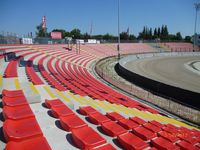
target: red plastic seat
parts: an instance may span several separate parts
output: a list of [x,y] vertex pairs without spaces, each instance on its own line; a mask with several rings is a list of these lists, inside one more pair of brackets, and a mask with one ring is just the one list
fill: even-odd
[[94,107],[88,106],[83,106],[79,108],[79,112],[84,115],[89,115],[89,114],[97,112],[98,111],[93,108]]
[[106,143],[106,140],[102,137],[95,131],[92,128],[88,127],[82,127],[84,128],[73,129],[72,132],[72,136],[73,140],[78,147],[82,149],[89,149],[102,145]]
[[18,119],[22,119],[27,118],[34,117],[34,115],[29,105],[21,105],[23,106],[18,106],[14,107],[4,106],[3,109],[3,113],[4,119],[11,119],[15,120]]
[[182,133],[183,134],[179,133],[178,137],[183,140],[184,140],[189,143],[193,145],[199,142],[199,139],[195,137],[191,137],[193,136],[187,134],[186,132],[186,134]]
[[137,124],[141,125],[145,123],[146,123],[143,119],[136,117],[131,117],[130,120],[131,120],[137,123]]
[[114,121],[110,121],[108,122],[102,123],[101,126],[104,132],[108,135],[112,137],[114,137],[122,134],[128,132],[128,131],[121,126],[115,122]]
[[181,141],[181,142],[176,143],[180,148],[182,150],[196,150],[198,149],[191,144],[185,141]]
[[14,97],[9,97],[5,96],[2,98],[2,102],[4,106],[11,106],[11,107],[23,105],[28,105],[28,103],[25,97],[24,96]]
[[177,146],[173,144],[167,140],[161,137],[159,137],[151,141],[152,145],[156,148],[160,150],[177,150],[181,149]]
[[176,127],[169,124],[166,125],[161,128],[165,131],[169,132],[173,134],[174,133],[178,133],[178,129]]
[[24,96],[24,94],[22,90],[7,90],[5,88],[2,92],[2,94],[3,96],[12,97]]
[[199,149],[200,149],[200,143],[199,143],[194,146]]
[[18,65],[19,56],[18,58],[11,60],[8,64],[4,73],[5,77],[7,78],[18,77],[17,68],[17,63]]
[[3,130],[4,136],[7,142],[8,141],[20,141],[35,137],[41,136],[43,135],[41,130],[35,118],[25,118],[27,119],[16,120],[12,120],[8,119],[4,122],[3,126]]
[[153,132],[157,133],[157,132],[161,131],[161,128],[158,127],[150,123],[146,123],[142,125],[144,126],[144,127],[152,131]]
[[54,106],[54,107],[62,105],[65,105],[60,99],[48,100],[46,98],[45,103],[46,107],[50,108]]
[[11,141],[7,143],[5,150],[51,150],[51,148],[48,143],[46,139],[43,137],[35,137],[37,138],[33,138],[25,140],[18,142],[20,141],[14,142],[16,141]]
[[60,117],[60,122],[62,127],[67,131],[72,131],[70,130],[75,129],[87,126],[87,124],[81,119],[76,115],[70,115],[72,116],[68,116]]
[[160,131],[159,133],[158,131],[158,136],[159,136],[173,143],[179,140],[178,136],[177,138],[177,133],[172,133],[174,134],[164,131]]
[[162,126],[164,125],[154,120],[148,122],[160,128],[164,127]]
[[53,106],[51,109],[51,112],[54,117],[58,118],[62,116],[65,116],[74,115],[74,112],[69,108],[65,105],[61,105],[58,107],[54,106],[56,107]]
[[105,122],[111,121],[108,117],[98,112],[94,112],[96,113],[92,113],[88,115],[91,122],[97,125]]
[[135,134],[144,140],[150,140],[155,137],[156,137],[156,134],[153,132],[141,126],[133,129],[133,133]]
[[123,116],[118,113],[114,112],[111,112],[106,114],[108,117],[109,118],[114,121],[118,121],[122,119],[125,119]]
[[135,135],[131,133],[126,133],[128,134],[124,134],[117,137],[118,140],[121,145],[122,145],[123,149],[130,150],[141,150],[146,148],[150,146],[141,139]]
[[100,146],[96,148],[91,149],[93,150],[117,150],[110,144],[105,144],[107,145]]
[[139,126],[138,124],[128,119],[121,119],[121,121],[120,119],[118,123],[123,127],[128,130],[135,128]]

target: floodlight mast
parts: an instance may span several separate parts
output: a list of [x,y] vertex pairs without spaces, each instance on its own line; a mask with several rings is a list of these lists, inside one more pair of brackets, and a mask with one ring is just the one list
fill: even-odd
[[118,62],[120,59],[120,0],[118,0],[118,43],[117,47],[118,55]]
[[197,14],[199,9],[200,11],[200,3],[196,3],[194,4],[195,6],[196,11],[195,16],[195,21],[194,32],[193,45],[193,49],[195,52],[196,38],[196,28],[197,24],[196,26],[197,22]]

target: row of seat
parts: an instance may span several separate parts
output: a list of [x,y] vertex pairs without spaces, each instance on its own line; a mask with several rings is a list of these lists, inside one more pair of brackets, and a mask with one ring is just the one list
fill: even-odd
[[[190,130],[186,128],[178,128],[174,126],[168,125],[163,125],[157,122],[153,121],[148,123],[143,120],[139,118],[132,118],[126,119],[122,117],[120,120],[120,115],[108,112],[106,116],[100,113],[87,113],[92,123],[92,117],[94,123],[97,116],[99,116],[100,120],[96,119],[96,124],[104,124],[106,133],[114,136],[118,131],[107,130],[112,127],[110,126],[120,125],[123,132],[128,130],[132,131],[127,133],[117,136],[117,137],[128,134],[127,137],[134,135],[140,139],[145,140],[149,138],[150,140],[149,131],[145,135],[139,133],[145,132],[149,130],[154,133],[158,132],[156,133],[160,140],[156,140],[153,145],[153,140],[149,143],[152,145],[155,147],[158,145],[162,146],[162,142],[165,142],[170,148],[171,143],[175,143],[180,147],[186,148],[189,147],[198,147],[199,137],[199,131],[194,130]],[[87,65],[86,61],[91,62],[91,60],[86,57],[82,59],[78,56],[70,55],[66,54],[63,58],[70,58],[71,63],[66,64],[65,60],[61,63],[64,65],[60,68],[60,58],[55,61],[55,65],[56,71],[53,66],[52,69],[61,75],[69,78],[66,83],[70,85],[65,85],[65,87],[71,86],[72,91],[76,92],[77,94],[79,89],[81,91],[78,93],[86,94],[90,94],[91,97],[100,99],[110,101],[111,103],[122,104],[128,107],[132,107],[146,111],[147,110],[152,111],[149,108],[137,102],[135,102],[130,99],[131,103],[129,103],[129,98],[126,97],[108,88],[101,83],[100,83],[92,76],[90,74],[87,69],[79,65],[75,65],[73,62],[79,62],[84,63],[85,67]],[[23,111],[21,113],[20,109],[24,109],[24,111],[29,110],[26,106],[25,100],[22,95],[20,97],[20,92],[14,91],[9,97],[9,92],[7,92],[7,96],[2,98],[6,113],[6,110],[12,110],[5,108],[10,105],[18,108],[13,108],[20,114],[24,114]],[[64,118],[62,122],[69,122],[65,124],[71,124],[69,127],[63,124],[63,128],[72,132],[73,130],[77,130],[80,128],[69,130],[77,124],[72,121],[77,120],[81,121],[76,117],[70,113],[73,112],[69,110],[63,112],[56,108],[51,111],[55,117]],[[23,102],[20,105],[16,106],[17,104],[14,98],[12,98],[12,94],[18,97],[19,101]],[[46,62],[52,66],[54,61],[53,58]],[[68,116],[59,117],[59,114],[69,113]],[[57,82],[61,83],[52,73],[51,75]],[[29,118],[29,115],[24,115],[25,119]],[[79,129],[85,128],[84,130],[86,131],[86,126],[82,125],[84,126]],[[59,56],[57,52],[49,54],[55,54]],[[9,118],[9,115],[3,115],[6,117]],[[61,71],[65,74],[61,74],[60,72]],[[72,89],[77,88],[77,91]],[[84,137],[80,132],[79,134]],[[59,67],[60,71],[57,71]],[[17,115],[16,118],[20,118]],[[166,147],[163,143],[163,147]],[[43,66],[44,59],[42,63]],[[48,67],[47,65],[48,70],[50,70]],[[66,68],[65,70],[62,68]],[[47,73],[49,72],[45,70]],[[6,93],[5,91],[2,93]],[[47,57],[43,58],[46,59]],[[167,140],[168,142],[164,141]]]
[[18,57],[10,61],[7,67],[6,68],[4,75],[6,78],[18,77],[17,68],[18,62],[20,58],[21,57]]
[[[4,89],[2,92],[3,100],[2,98],[3,106],[3,116],[5,120],[3,123],[3,131],[4,137],[7,143],[5,148],[6,150],[10,150],[17,149],[15,150],[27,149],[32,150],[36,149],[40,149],[51,150],[51,148],[48,143],[45,137],[43,137],[43,134],[37,121],[34,114],[31,109],[26,99],[22,90],[9,91]],[[22,104],[22,98],[24,102]]]
[[[180,134],[180,130],[177,130],[172,133],[171,132],[172,129],[169,132],[168,128],[178,128],[169,124],[165,125],[159,123],[159,122],[155,121],[151,121],[147,122],[137,117],[132,117],[128,119],[126,119],[122,116],[119,114],[115,112],[108,113],[105,115],[102,114],[93,108],[89,106],[84,106],[86,107],[81,107],[79,108],[79,112],[84,115],[88,116],[89,119],[91,123],[98,125],[100,125],[105,134],[112,137],[117,137],[118,140],[121,145],[126,149],[143,149],[149,147],[148,142],[144,142],[146,141],[150,141],[149,143],[154,147],[158,149],[170,149],[168,150],[175,149],[188,149],[188,145],[190,150],[191,149],[197,149],[198,144],[199,140],[199,137],[194,138],[196,137],[189,135],[185,136]],[[129,141],[139,141],[135,143]],[[147,147],[142,147],[142,146],[146,146]],[[184,128],[184,130],[188,130],[186,129]]]
[[[84,80],[82,73],[82,69],[80,66],[74,65],[72,70],[72,64],[68,64],[68,69],[64,68],[66,67],[64,60],[63,63],[62,68],[65,72],[63,73],[61,69],[59,68],[58,63],[55,64],[56,72],[52,66],[52,62],[53,58],[51,58],[48,62],[48,68],[51,73],[56,79],[57,80],[55,80],[41,72],[41,73],[47,77],[45,78],[51,81],[49,83],[53,84],[53,86],[58,88],[60,90],[66,90],[66,88],[69,89],[74,92],[78,94],[83,96],[88,95],[95,99],[100,99],[104,100],[105,99],[111,102],[112,103],[120,103],[122,104],[130,107],[131,106],[138,109],[143,110],[147,110],[154,113],[156,113],[158,112],[145,106],[140,104],[141,105],[133,106],[137,103],[133,103],[132,100],[128,100],[129,102],[126,101],[127,98],[124,98],[124,99],[120,97],[115,100],[115,97],[111,99],[107,92],[105,92],[105,86],[101,84],[98,83],[92,76],[88,76],[88,79],[87,76]],[[81,56],[76,56],[70,55],[71,59],[72,57],[71,61],[75,60],[75,58],[80,58],[77,60],[81,60]],[[60,86],[57,83],[58,80],[60,84],[64,84],[63,86],[67,87],[65,88]],[[92,81],[91,89],[89,86],[91,82]],[[110,89],[109,94],[111,90],[112,92],[114,91]],[[91,77],[92,77],[93,80],[91,80]],[[90,61],[92,60],[88,60],[88,62]],[[65,81],[68,80],[68,82]],[[100,90],[99,88],[100,86]]]
[[50,85],[51,85],[57,89],[61,91],[66,91],[67,90],[66,87],[65,87],[62,85],[56,80],[54,79],[56,78],[52,77],[48,72],[47,73],[43,65],[43,62],[45,58],[46,60],[47,56],[45,56],[41,58],[38,63],[38,68],[40,72],[44,79],[46,79]]
[[114,149],[111,144],[107,144],[106,140],[102,137],[86,123],[79,117],[59,99],[55,99],[53,100],[45,100],[45,104],[47,108],[51,109],[51,113],[53,117],[58,118],[59,118],[62,128],[67,131],[72,133],[72,138],[77,147],[78,147],[82,149],[97,149],[101,150],[106,149],[110,149],[110,150]]
[[35,55],[30,58],[29,59],[27,62],[26,67],[26,71],[27,75],[32,83],[35,85],[39,85],[44,84],[43,82],[36,73],[33,67],[33,61],[36,57],[41,56],[41,52],[40,54]]
[[[134,134],[127,131],[134,126],[136,127],[140,125],[138,124],[130,120],[129,119],[130,122],[127,121],[124,117],[117,113],[113,112],[108,113],[105,115],[102,114],[95,109],[89,106],[83,106],[79,108],[79,112],[84,115],[89,117],[90,122],[94,123],[92,124],[100,125],[103,132],[107,135],[111,137],[117,137],[118,142],[120,143],[124,150],[125,149],[144,149],[150,146],[143,140]],[[117,121],[121,123],[119,123],[115,122]],[[134,142],[129,142],[132,141]]]

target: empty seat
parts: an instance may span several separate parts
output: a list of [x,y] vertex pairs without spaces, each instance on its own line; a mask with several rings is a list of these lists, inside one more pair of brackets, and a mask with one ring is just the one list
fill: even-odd
[[171,142],[173,143],[179,140],[178,136],[177,138],[177,133],[172,133],[174,134],[164,131],[160,131],[159,133],[158,131],[158,136],[162,137],[162,138],[166,139]]
[[122,134],[128,132],[128,131],[121,126],[115,122],[114,121],[110,121],[108,122],[102,123],[101,126],[104,132],[108,135],[112,137],[114,137]]
[[178,129],[175,127],[171,125],[168,124],[164,126],[161,128],[165,131],[169,132],[173,134],[174,133],[178,133]]
[[91,122],[97,125],[105,122],[111,121],[108,117],[98,112],[94,112],[96,113],[92,113],[88,115],[89,118]]
[[160,150],[177,150],[181,149],[177,146],[173,144],[167,140],[161,137],[159,137],[151,141],[152,145],[156,148]]
[[2,92],[3,97],[4,96],[11,97],[24,96],[24,94],[22,90],[7,90],[5,88]]
[[55,106],[65,105],[60,99],[48,100],[46,98],[45,103],[46,107],[51,108],[52,106],[57,107]]
[[118,123],[123,127],[128,130],[135,128],[139,126],[138,124],[128,119],[121,119],[121,121],[120,119]]
[[146,123],[142,125],[144,126],[144,127],[152,131],[153,132],[157,133],[157,132],[161,131],[161,128],[154,125],[150,123]]
[[193,145],[199,142],[199,139],[190,135],[191,134],[185,133],[179,133],[178,136],[180,139],[184,140]]
[[14,119],[14,120],[18,119],[22,119],[27,118],[34,117],[34,115],[29,105],[21,105],[23,106],[18,106],[14,107],[6,106],[3,107],[3,113],[4,119]]
[[99,146],[95,148],[91,149],[94,150],[117,150],[110,144],[104,144],[106,145]]
[[164,127],[162,126],[164,125],[154,120],[148,122],[160,128]]
[[5,96],[2,98],[2,102],[4,106],[11,106],[11,107],[23,105],[28,105],[28,103],[25,97],[24,96],[14,97],[9,97]]
[[62,116],[65,116],[74,115],[74,112],[69,108],[65,105],[61,105],[58,107],[54,106],[56,107],[53,106],[51,109],[51,112],[54,117],[58,118]]
[[126,133],[128,134],[124,134],[117,137],[118,140],[121,145],[122,145],[123,149],[130,150],[142,150],[150,146],[141,139],[135,135],[131,133]]
[[79,112],[84,115],[86,115],[97,112],[98,111],[93,108],[94,107],[88,106],[83,106],[79,108]]
[[95,131],[92,128],[88,127],[82,127],[84,128],[73,129],[72,132],[72,138],[74,142],[79,148],[84,149],[89,149],[102,145],[106,143],[106,140],[102,137]]
[[200,143],[199,143],[194,146],[199,149],[200,149]]
[[16,58],[10,61],[7,66],[5,71],[4,74],[6,78],[18,77],[17,68],[17,66],[19,58],[20,57]]
[[15,142],[17,141],[11,141],[7,143],[5,150],[51,150],[51,148],[48,143],[46,139],[43,137],[35,137],[37,138],[33,138],[25,140],[18,142],[20,141]]
[[17,120],[12,120],[8,119],[4,122],[3,126],[3,130],[4,136],[7,142],[8,141],[20,141],[35,137],[41,136],[43,135],[41,130],[35,118],[28,118],[15,121]]
[[181,142],[176,143],[180,148],[182,150],[196,150],[198,149],[191,144],[185,141],[181,141]]
[[133,133],[135,134],[144,140],[149,140],[157,136],[156,135],[154,132],[153,132],[141,126],[133,129]]
[[60,122],[62,127],[67,131],[72,131],[70,130],[75,129],[87,126],[87,124],[81,119],[76,115],[70,115],[72,116],[68,116],[60,117]]
[[108,117],[109,118],[114,121],[118,121],[122,119],[125,119],[123,116],[118,113],[114,112],[111,112],[106,114]]
[[146,123],[143,119],[136,117],[131,117],[130,120],[131,120],[137,123],[137,124],[141,125],[145,123]]

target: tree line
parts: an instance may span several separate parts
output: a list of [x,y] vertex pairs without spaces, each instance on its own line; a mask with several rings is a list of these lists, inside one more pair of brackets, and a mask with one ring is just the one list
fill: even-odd
[[[126,41],[131,40],[129,41],[138,40],[155,40],[159,39],[162,41],[182,41],[191,42],[191,36],[187,36],[183,38],[180,32],[178,32],[175,34],[169,34],[168,28],[167,25],[163,25],[160,27],[154,28],[154,29],[150,27],[144,26],[142,31],[136,36],[133,34],[129,34],[129,29],[120,33],[120,39]],[[93,39],[111,41],[115,41],[119,38],[118,37],[108,33],[101,35],[103,34],[95,35],[91,35],[86,32],[87,33],[81,33],[81,30],[77,28],[76,28],[69,31],[67,31],[63,29],[53,29],[51,32],[61,32],[62,38],[68,37],[72,37],[74,39]],[[50,37],[50,31],[49,34],[46,29],[42,29],[42,25],[40,25],[36,27],[36,37]]]

